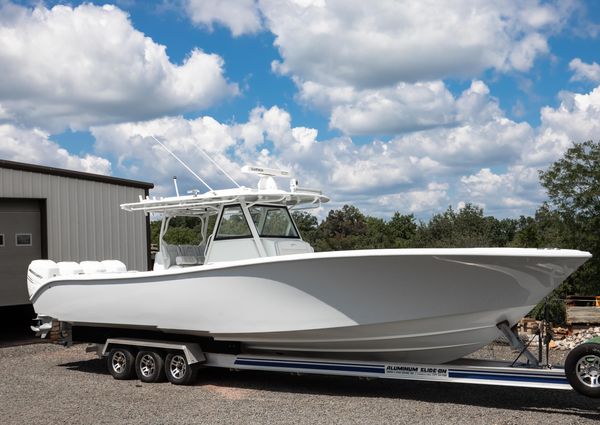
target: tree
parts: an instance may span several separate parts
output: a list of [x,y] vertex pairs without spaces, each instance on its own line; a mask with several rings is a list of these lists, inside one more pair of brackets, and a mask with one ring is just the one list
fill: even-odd
[[[192,227],[188,227],[190,223],[187,226],[184,221],[181,225],[177,226],[170,225],[165,236],[165,242],[172,244],[199,244],[199,229]],[[161,223],[161,221],[151,221],[151,243],[158,246]]]
[[315,247],[317,251],[344,250],[357,249],[360,239],[367,234],[367,223],[365,217],[356,206],[344,205],[341,210],[331,210],[319,227],[321,235]]
[[584,264],[567,282],[575,292],[581,295],[593,295],[600,294],[600,142],[587,141],[582,143],[574,143],[561,158],[555,162],[546,171],[540,171],[540,180],[542,185],[546,190],[550,199],[549,208],[553,208],[562,221],[563,231],[563,247],[586,250],[592,253],[593,258]]
[[579,220],[598,220],[600,216],[600,142],[587,141],[583,143],[576,143],[565,153],[563,157],[555,162],[545,171],[540,171],[540,180],[547,192],[551,202],[563,216]]
[[516,231],[512,240],[512,245],[518,247],[547,248],[551,248],[564,247],[565,243],[565,235],[568,231],[565,227],[560,215],[557,211],[551,209],[547,203],[544,203],[536,212],[534,217],[529,217],[521,216],[516,222]]
[[318,233],[318,221],[317,217],[308,212],[304,211],[293,211],[292,216],[300,233],[302,238],[307,242],[314,246],[317,239]]
[[510,221],[500,221],[493,217],[484,216],[483,209],[473,204],[467,204],[462,208],[455,212],[451,206],[443,213],[434,215],[427,224],[422,222],[418,226],[414,240],[415,245],[421,247],[471,247],[504,246],[508,243],[513,233],[512,229],[514,224]]
[[396,211],[387,224],[387,230],[391,243],[390,248],[403,248],[412,246],[412,243],[417,231],[417,223],[415,222],[415,218],[413,214],[403,215]]
[[[201,232],[201,220],[197,217],[179,216],[171,218],[165,237],[166,242],[172,244],[197,244],[200,242]],[[157,245],[159,244],[159,239],[161,224],[161,220],[154,221],[151,221],[151,243]],[[216,215],[212,215],[208,220],[209,220],[207,235],[211,234],[215,224],[216,219]]]
[[381,249],[390,247],[391,244],[386,222],[380,218],[367,216],[365,217],[366,231],[363,237],[358,238],[356,248],[361,249]]

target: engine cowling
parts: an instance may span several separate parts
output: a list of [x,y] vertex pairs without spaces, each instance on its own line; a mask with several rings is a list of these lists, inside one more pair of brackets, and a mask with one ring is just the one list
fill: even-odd
[[57,264],[51,260],[35,260],[28,266],[27,281],[28,293],[29,291],[30,299],[46,281],[55,277],[59,274],[59,269]]

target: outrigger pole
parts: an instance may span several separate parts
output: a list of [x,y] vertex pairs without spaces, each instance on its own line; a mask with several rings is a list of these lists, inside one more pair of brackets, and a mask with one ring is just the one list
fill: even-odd
[[194,176],[212,192],[214,192],[214,190],[186,164],[176,155],[170,150],[161,142],[155,137],[153,135],[149,136],[151,137],[158,143],[170,154],[180,163]]
[[198,148],[203,155],[212,163],[228,178],[239,188],[241,187],[223,168],[206,153],[203,148]]

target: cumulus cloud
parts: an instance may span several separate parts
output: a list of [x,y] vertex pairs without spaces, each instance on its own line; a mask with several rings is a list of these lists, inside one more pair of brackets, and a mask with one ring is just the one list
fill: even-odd
[[111,175],[111,163],[105,158],[89,154],[83,156],[73,155],[53,141],[49,140],[49,134],[40,130],[34,130],[19,128],[9,124],[1,124],[0,129],[0,158],[15,161],[50,166],[106,175]]
[[[474,172],[461,177],[457,193],[470,201],[485,205],[486,209],[508,215],[515,215],[531,213],[547,197],[539,184],[538,170],[546,168],[550,163],[560,158],[572,143],[595,139],[600,132],[600,86],[587,93],[560,92],[560,105],[554,108],[549,106],[543,107],[540,112],[541,124],[536,128],[525,128],[526,124],[513,124],[522,127],[522,135],[515,134],[513,147],[515,156],[497,163],[503,171],[494,171],[489,167],[494,165],[491,161],[483,159],[479,164],[489,164]],[[499,121],[507,124],[508,120],[503,118]]]
[[422,157],[427,157],[446,167],[454,168],[459,167],[470,167],[479,164],[496,165],[510,163],[519,159],[524,144],[532,140],[534,135],[534,130],[526,123],[518,123],[507,118],[498,105],[497,101],[489,96],[489,91],[486,85],[479,81],[474,81],[469,89],[465,90],[456,101],[454,106],[456,117],[458,123],[452,127],[440,127],[399,136],[393,139],[390,144],[398,154],[411,155]]
[[[546,107],[541,110],[541,125],[535,129],[525,122],[516,122],[506,117],[484,82],[473,81],[470,87],[451,103],[455,125],[422,129],[397,136],[388,141],[374,140],[358,143],[345,136],[322,140],[316,129],[294,125],[290,113],[278,106],[254,108],[245,122],[223,123],[207,116],[191,119],[172,117],[148,121],[96,127],[92,129],[98,153],[114,152],[117,158],[113,165],[119,173],[140,179],[155,180],[157,187],[156,194],[164,195],[173,193],[170,177],[178,174],[184,187],[200,187],[199,183],[188,177],[186,171],[148,136],[155,135],[168,143],[171,148],[215,187],[230,187],[231,183],[206,160],[198,148],[204,149],[243,185],[254,186],[256,180],[239,172],[243,164],[255,164],[290,170],[303,186],[323,189],[335,200],[329,207],[339,207],[344,203],[353,203],[369,214],[390,215],[395,211],[412,212],[422,217],[463,201],[485,206],[487,212],[501,217],[532,213],[546,197],[538,181],[538,171],[560,157],[573,141],[587,140],[600,132],[600,87],[586,94],[562,93],[560,105],[556,108]],[[288,182],[279,182],[285,188]]]
[[508,168],[507,172],[496,174],[488,168],[482,168],[477,173],[459,178],[461,186],[459,192],[471,202],[484,205],[488,210],[509,212],[513,215],[519,215],[522,211],[534,209],[544,201],[545,195],[539,184],[537,168],[515,165]]
[[[190,120],[179,117],[165,117],[160,119],[140,122],[93,127],[91,131],[96,140],[95,147],[98,152],[116,156],[115,168],[118,173],[134,178],[154,181],[156,185],[155,192],[160,195],[172,194],[172,176],[178,176],[184,190],[198,189],[205,191],[206,187],[192,177],[187,170],[155,141],[151,136],[155,136],[180,158],[182,159],[213,188],[225,185],[225,179],[213,165],[206,159],[201,150],[205,151],[230,173],[239,176],[239,166],[227,157],[226,152],[236,143],[230,135],[228,126],[220,123],[211,117],[202,117]],[[215,180],[212,176],[219,176]]]
[[225,1],[217,0],[187,0],[185,6],[188,14],[192,22],[212,30],[213,24],[216,23],[223,25],[230,29],[233,36],[255,33],[262,29],[262,20],[259,8],[256,0],[229,0]]
[[378,208],[374,209],[377,213],[383,212],[387,215],[391,215],[400,209],[404,213],[420,214],[425,212],[430,213],[433,211],[440,210],[443,206],[449,202],[448,190],[449,186],[446,182],[442,184],[433,182],[428,184],[425,189],[419,190],[411,190],[394,194],[380,196],[376,198],[375,202]]
[[588,64],[584,62],[578,58],[574,58],[569,64],[569,69],[574,72],[573,76],[571,77],[571,81],[590,81],[596,83],[600,83],[600,65],[595,62]]
[[580,142],[597,139],[600,132],[600,87],[596,87],[590,92],[581,94],[564,91],[560,95],[561,101],[559,106],[555,108],[548,106],[541,108],[541,124],[534,142],[525,146],[523,150],[523,161],[528,164],[537,165],[543,165],[555,160],[561,156],[573,142]]
[[205,53],[198,49],[192,50],[182,64],[175,64],[170,61],[164,46],[158,44],[134,28],[126,13],[114,6],[99,6],[84,4],[74,8],[60,5],[48,9],[41,5],[31,9],[1,1],[0,6],[0,111],[14,121],[29,127],[39,127],[59,131],[65,128],[84,129],[91,125],[147,119],[211,106],[223,98],[237,94],[237,86],[227,82],[223,75],[223,61],[218,55]]
[[199,187],[198,183],[187,177],[183,168],[148,137],[152,134],[168,142],[173,150],[216,187],[232,186],[203,156],[198,148],[206,150],[233,176],[243,185],[254,186],[255,180],[239,172],[243,164],[255,164],[290,170],[303,186],[322,188],[335,200],[329,207],[339,207],[343,203],[353,203],[369,214],[390,215],[395,211],[412,212],[424,217],[462,201],[484,206],[487,212],[499,216],[512,216],[532,213],[545,197],[538,181],[538,171],[560,157],[573,141],[588,140],[600,132],[600,86],[586,94],[562,92],[560,106],[541,108],[541,125],[535,128],[524,122],[517,122],[508,118],[484,83],[476,80],[456,98],[449,101],[453,125],[421,129],[402,134],[385,141],[376,139],[359,143],[346,136],[322,140],[316,129],[294,125],[289,112],[277,106],[254,108],[245,122],[222,123],[208,116],[192,119],[174,117],[142,122],[96,127],[92,131],[99,154],[115,152],[117,156],[114,166],[122,174],[141,179],[159,180],[157,194],[172,194],[171,175],[179,175],[187,187]]
[[280,2],[276,0],[260,0],[261,9],[267,20],[268,27],[276,36],[275,43],[283,59],[273,65],[277,71],[295,76],[304,81],[312,81],[331,86],[352,86],[359,89],[388,86],[403,82],[429,81],[449,77],[472,77],[487,69],[524,71],[530,69],[535,59],[548,52],[547,39],[549,35],[561,28],[570,13],[570,9],[536,1],[501,1],[469,0],[449,2],[427,1],[386,1],[370,2],[341,0]]
[[[394,134],[399,132],[412,131],[453,124],[455,120],[454,99],[452,95],[441,81],[427,83],[417,83],[413,84],[401,83],[389,89],[353,91],[353,97],[352,101],[334,106],[331,113],[330,126],[341,130],[347,134]],[[330,91],[324,86],[320,96]]]
[[245,185],[254,185],[250,178],[240,173],[239,168],[245,164],[255,164],[291,170],[303,186],[324,188],[337,200],[365,206],[374,212],[387,213],[394,209],[413,212],[444,208],[449,199],[452,188],[448,182],[454,181],[464,172],[475,172],[480,164],[502,164],[517,160],[523,139],[533,139],[532,129],[526,124],[516,123],[505,118],[483,83],[475,81],[455,103],[456,117],[464,116],[462,125],[446,128],[436,128],[410,133],[387,142],[376,140],[358,145],[348,136],[319,141],[317,129],[292,125],[292,118],[288,112],[276,106],[254,108],[246,122],[223,124],[208,116],[189,120],[181,117],[97,127],[92,129],[98,152],[114,152],[118,158],[115,165],[121,173],[140,179],[149,179],[148,174],[160,176],[157,193],[171,193],[170,175],[182,176],[184,184],[197,186],[178,163],[170,158],[149,136],[153,134],[169,143],[170,148],[183,158],[204,176],[214,179],[215,185],[224,187],[230,185],[202,155],[199,148],[206,150],[233,176]]
[[298,0],[287,2],[272,0],[259,0],[260,11],[264,17],[264,24],[275,36],[274,44],[282,57],[272,63],[272,71],[291,77],[299,89],[298,99],[316,107],[329,116],[329,125],[348,135],[393,134],[455,124],[456,119],[455,100],[443,83],[446,78],[478,78],[486,69],[498,72],[529,71],[537,59],[549,53],[548,38],[562,29],[575,8],[572,4],[563,2],[462,0],[450,2],[441,2],[430,0],[416,2],[387,0],[374,2],[339,0]]
[[300,181],[303,187],[323,187],[338,194],[345,194],[345,198],[381,188],[419,183],[424,175],[435,172],[436,162],[428,159],[408,156],[399,157],[383,142],[375,142],[358,147],[348,138],[338,138],[325,141],[317,141],[318,130],[304,127],[292,127],[290,113],[278,107],[266,108],[257,108],[252,111],[247,122],[234,124],[223,124],[207,116],[194,119],[171,117],[148,121],[94,127],[91,131],[96,140],[96,148],[99,153],[110,153],[118,157],[114,165],[119,173],[134,178],[156,180],[158,194],[164,195],[171,192],[171,175],[178,175],[187,187],[199,187],[198,183],[149,136],[154,135],[164,142],[215,188],[230,187],[231,183],[205,158],[200,149],[204,149],[231,175],[243,185],[255,185],[252,178],[240,172],[241,165],[254,164],[289,169]]
[[397,134],[435,128],[459,126],[474,122],[485,122],[503,119],[504,113],[500,110],[497,100],[490,95],[489,88],[481,81],[475,80],[457,99],[453,96],[442,81],[410,84],[400,83],[392,89],[358,90],[348,86],[342,90],[313,83],[302,84],[299,96],[301,100],[314,103],[325,109],[331,109],[330,127],[339,129],[344,133],[350,135],[374,135]]

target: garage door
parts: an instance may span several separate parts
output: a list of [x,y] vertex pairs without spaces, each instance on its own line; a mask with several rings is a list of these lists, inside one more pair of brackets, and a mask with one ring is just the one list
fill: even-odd
[[42,258],[41,207],[43,201],[37,200],[26,200],[4,199],[0,198],[0,306],[17,305],[29,303],[26,281],[27,267],[32,260]]

